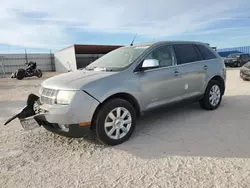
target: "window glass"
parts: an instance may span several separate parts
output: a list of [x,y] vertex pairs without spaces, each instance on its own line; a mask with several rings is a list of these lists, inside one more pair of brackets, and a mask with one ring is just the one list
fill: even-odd
[[90,70],[92,69],[99,68],[103,68],[107,70],[121,70],[129,66],[146,50],[149,46],[130,46],[128,47],[121,47],[106,54],[101,57],[93,62],[94,63],[89,64],[86,68]]
[[176,61],[174,51],[172,46],[170,45],[166,45],[168,46],[163,46],[158,48],[150,53],[145,59],[157,59],[159,62],[159,66],[161,67],[165,67],[174,65]]
[[197,47],[201,52],[205,58],[206,60],[218,58],[211,52],[213,51],[210,50],[206,47],[202,45],[196,45]]
[[204,56],[198,48],[197,47],[195,48],[198,56],[198,60],[200,61],[205,60]]
[[177,64],[182,64],[194,62],[196,61],[200,61],[200,58],[194,45],[190,44],[176,44],[178,45],[174,45],[175,52],[177,57]]

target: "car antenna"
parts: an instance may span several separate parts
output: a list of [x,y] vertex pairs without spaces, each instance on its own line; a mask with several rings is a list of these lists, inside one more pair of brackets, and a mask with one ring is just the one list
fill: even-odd
[[137,35],[136,33],[130,45],[131,46],[133,46],[134,41]]

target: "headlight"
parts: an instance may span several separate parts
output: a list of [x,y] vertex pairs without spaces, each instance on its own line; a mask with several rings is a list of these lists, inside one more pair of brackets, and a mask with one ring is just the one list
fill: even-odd
[[70,103],[75,93],[75,91],[70,91],[60,90],[57,95],[56,99],[56,103],[59,104],[61,104],[66,105]]
[[234,60],[234,62],[238,60],[234,59],[233,62]]

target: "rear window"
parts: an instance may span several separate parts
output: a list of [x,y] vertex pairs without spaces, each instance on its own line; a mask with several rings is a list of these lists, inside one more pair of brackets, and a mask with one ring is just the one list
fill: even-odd
[[196,45],[197,47],[203,55],[204,56],[206,60],[214,59],[217,58],[213,53],[213,52],[206,47],[202,45]]
[[199,61],[203,59],[204,58],[200,56],[202,55],[199,55],[194,45],[192,44],[177,44],[175,45],[174,46],[175,51],[177,58],[177,64],[183,64],[192,62]]

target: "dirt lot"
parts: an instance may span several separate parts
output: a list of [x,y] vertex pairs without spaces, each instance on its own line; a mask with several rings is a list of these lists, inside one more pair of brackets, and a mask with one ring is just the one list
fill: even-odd
[[[212,187],[228,187],[232,188],[249,187],[250,183],[250,107],[250,82],[243,82],[239,77],[239,69],[228,70],[227,89],[220,108],[215,111],[209,112],[200,109],[197,104],[184,107],[161,109],[155,111],[140,119],[135,132],[130,140],[123,144],[115,147],[106,147],[96,142],[93,136],[83,139],[70,139],[52,134],[42,128],[28,132],[23,131],[18,121],[13,121],[7,126],[2,125],[5,120],[20,110],[25,103],[25,99],[30,92],[38,93],[38,87],[42,80],[34,78],[19,81],[6,78],[0,78],[0,123],[1,127],[0,136],[0,188],[28,187],[41,188],[63,187],[67,188],[76,187],[148,187],[152,188],[159,187],[189,187],[193,188]],[[50,77],[52,73],[47,73],[44,77]]]

